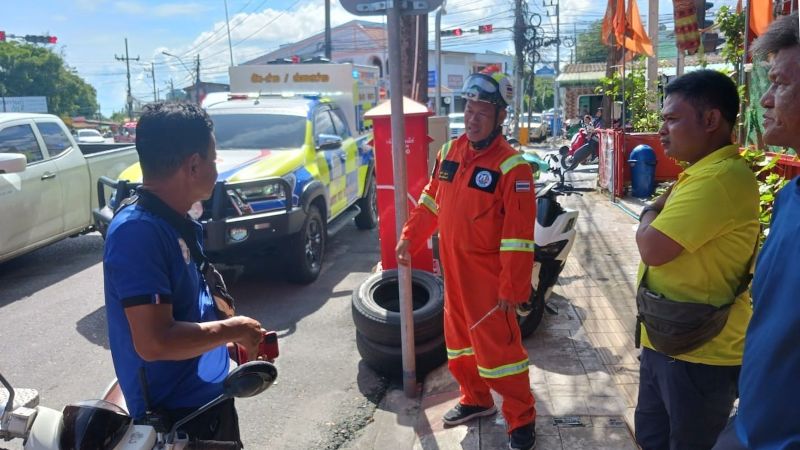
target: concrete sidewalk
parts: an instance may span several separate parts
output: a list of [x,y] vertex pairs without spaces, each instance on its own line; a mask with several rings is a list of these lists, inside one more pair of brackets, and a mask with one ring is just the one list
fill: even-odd
[[[582,196],[571,196],[560,199],[563,206],[578,209],[580,213],[577,225],[578,235],[569,259],[550,300],[550,305],[557,313],[546,313],[540,328],[524,342],[530,357],[530,385],[536,399],[537,419],[537,450],[636,449],[632,434],[638,383],[638,353],[633,344],[635,300],[633,295],[639,258],[634,238],[637,219],[599,193],[588,192]],[[375,411],[373,421],[345,449],[491,449],[508,448],[505,424],[501,414],[451,428],[443,428],[441,416],[458,402],[458,387],[444,365],[427,376],[418,399],[407,399],[401,389],[390,391]],[[577,187],[593,187],[596,174],[586,169],[569,174]],[[634,214],[641,207],[634,202],[626,205]]]

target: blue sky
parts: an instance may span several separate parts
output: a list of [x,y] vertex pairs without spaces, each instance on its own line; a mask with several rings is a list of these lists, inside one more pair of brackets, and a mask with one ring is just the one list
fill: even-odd
[[[161,2],[149,0],[36,0],[22,1],[2,0],[0,7],[0,29],[9,34],[48,34],[59,37],[54,50],[63,54],[68,65],[77,69],[78,74],[97,89],[99,103],[105,116],[124,108],[126,92],[125,64],[114,59],[125,54],[124,40],[127,36],[130,57],[140,59],[131,63],[132,95],[144,101],[153,100],[153,81],[150,75],[151,62],[155,69],[156,89],[163,98],[171,78],[178,89],[191,83],[189,73],[177,59],[163,55],[162,50],[180,56],[186,65],[193,66],[195,55],[200,54],[202,80],[227,82],[227,68],[230,62],[223,0],[210,0]],[[324,0],[227,0],[235,63],[246,61],[288,43],[322,31],[324,26]],[[443,18],[443,28],[476,28],[478,24],[491,23],[496,29],[511,26],[513,0],[450,0]],[[601,19],[605,10],[606,0],[561,0],[561,31],[568,33],[585,28],[591,21]],[[466,35],[460,38],[443,38],[444,49],[476,51],[513,51],[510,31],[498,30],[490,35]],[[542,7],[542,0],[529,0],[531,11],[542,15],[545,32],[555,34],[555,19],[546,15],[555,9]],[[357,18],[344,11],[337,0],[332,0],[332,21],[334,26]],[[659,21],[671,27],[672,1],[659,0]],[[642,16],[647,17],[648,0],[638,0]],[[724,4],[735,5],[735,0],[714,0],[714,9]],[[376,16],[362,19],[380,22],[383,18]],[[569,49],[563,49],[561,58],[569,58]],[[433,15],[430,15],[430,30],[433,30]]]

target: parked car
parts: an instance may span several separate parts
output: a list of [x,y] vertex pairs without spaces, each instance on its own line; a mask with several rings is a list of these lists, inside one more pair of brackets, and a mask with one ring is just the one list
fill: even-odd
[[0,212],[0,262],[13,258],[64,238],[93,230],[92,209],[98,206],[97,183],[99,176],[117,177],[124,168],[139,160],[134,146],[114,144],[88,144],[78,145],[62,121],[55,115],[24,113],[0,113]]
[[76,134],[76,139],[78,143],[105,143],[105,138],[97,130],[93,129],[79,129]]
[[450,137],[451,139],[455,139],[465,132],[464,113],[451,113],[447,116],[449,117]]
[[530,142],[540,142],[545,140],[548,135],[548,128],[547,124],[543,119],[542,113],[532,113],[530,116],[530,121],[527,113],[521,116],[520,119],[522,127],[526,127],[530,126],[528,138]]

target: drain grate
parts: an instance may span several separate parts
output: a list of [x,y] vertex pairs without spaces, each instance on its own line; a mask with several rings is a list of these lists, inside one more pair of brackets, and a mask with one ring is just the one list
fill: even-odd
[[554,426],[559,427],[582,427],[587,426],[582,422],[581,417],[577,416],[565,416],[561,417],[554,417],[553,422]]

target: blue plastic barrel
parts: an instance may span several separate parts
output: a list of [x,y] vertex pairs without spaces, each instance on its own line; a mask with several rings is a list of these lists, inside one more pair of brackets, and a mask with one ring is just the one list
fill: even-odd
[[655,175],[657,160],[654,150],[648,145],[638,145],[632,150],[628,161],[631,171],[632,196],[639,198],[647,198],[652,196],[654,192],[656,183],[655,180]]

